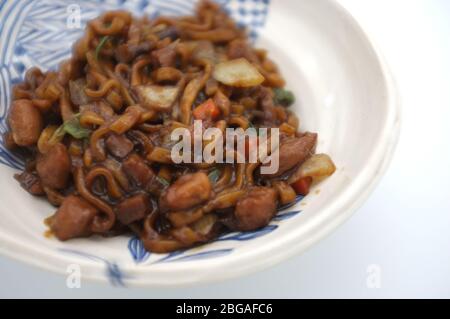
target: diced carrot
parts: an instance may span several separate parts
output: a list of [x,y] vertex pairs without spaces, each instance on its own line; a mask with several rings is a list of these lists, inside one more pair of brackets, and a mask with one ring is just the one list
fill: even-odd
[[312,177],[307,176],[309,177],[305,177],[301,178],[295,182],[291,185],[293,187],[297,194],[305,196],[309,193],[311,184],[313,180]]
[[207,101],[197,107],[193,110],[193,115],[195,119],[200,120],[204,120],[209,119],[216,120],[220,115],[220,109],[217,107],[212,99],[208,99]]

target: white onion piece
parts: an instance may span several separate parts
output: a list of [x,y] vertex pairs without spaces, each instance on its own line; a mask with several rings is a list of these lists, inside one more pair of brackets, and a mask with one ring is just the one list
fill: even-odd
[[264,82],[265,78],[259,72],[257,68],[250,63],[244,58],[239,58],[239,59],[223,62],[216,65],[213,76],[218,81],[226,85],[236,87],[251,87],[259,85]]
[[193,224],[192,226],[193,230],[200,234],[205,236],[209,234],[212,230],[218,218],[215,214],[209,214],[204,216]]
[[173,86],[144,85],[134,87],[135,92],[138,94],[141,105],[145,108],[164,112],[170,112],[172,106],[176,100],[179,94],[179,87]]
[[315,154],[305,161],[298,169],[295,174],[294,174],[289,178],[288,183],[291,184],[295,182],[301,178],[307,177],[311,177],[315,179],[318,179],[330,176],[336,171],[336,166],[328,155],[324,154]]

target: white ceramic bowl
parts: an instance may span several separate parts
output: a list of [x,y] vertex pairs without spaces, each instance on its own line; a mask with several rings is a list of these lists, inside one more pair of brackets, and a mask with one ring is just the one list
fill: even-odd
[[[220,0],[239,22],[250,27],[253,36],[259,35],[256,45],[268,49],[272,58],[279,64],[290,88],[295,92],[298,102],[294,107],[301,119],[302,129],[319,132],[318,151],[329,153],[339,167],[336,174],[318,186],[301,202],[283,211],[268,227],[256,232],[225,235],[215,242],[198,248],[167,255],[146,254],[139,240],[125,236],[107,239],[97,237],[75,240],[64,243],[43,236],[46,229],[42,221],[55,210],[46,202],[32,197],[22,190],[12,176],[21,164],[1,146],[0,154],[0,182],[1,192],[0,221],[0,253],[55,272],[64,273],[70,264],[80,264],[83,278],[110,282],[117,285],[146,286],[175,286],[220,281],[254,272],[273,265],[305,250],[345,221],[368,196],[384,172],[393,152],[399,133],[399,106],[393,81],[380,52],[351,16],[335,2],[330,0],[260,0]],[[20,80],[26,68],[37,65],[45,69],[54,67],[70,54],[70,44],[81,34],[81,30],[67,28],[67,3],[61,0],[21,1],[0,1],[0,53],[0,130],[5,132],[7,107],[10,102],[10,85]],[[153,1],[132,1],[109,0],[101,2],[77,0],[84,22],[97,16],[103,10],[120,7],[142,14],[185,14],[192,10],[193,1],[175,0]],[[76,12],[77,7],[70,7],[71,13]]]

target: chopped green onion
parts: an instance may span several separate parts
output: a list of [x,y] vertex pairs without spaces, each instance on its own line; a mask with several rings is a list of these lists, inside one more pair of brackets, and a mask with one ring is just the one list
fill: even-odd
[[279,88],[273,89],[275,94],[274,99],[275,104],[281,105],[287,107],[291,106],[295,101],[295,97],[293,93],[291,91]]
[[210,172],[208,176],[211,182],[214,184],[217,182],[220,177],[221,173],[219,169],[214,169],[214,170]]
[[96,46],[95,55],[95,56],[98,61],[99,55],[102,49],[106,43],[110,38],[109,36],[104,36],[100,41],[97,47]]
[[75,118],[72,119],[64,123],[64,130],[69,134],[75,138],[78,139],[83,139],[88,138],[91,132],[89,129],[82,127],[79,121],[79,119]]
[[88,138],[91,132],[89,129],[82,127],[79,120],[80,114],[77,114],[71,119],[65,122],[55,131],[54,136],[57,137],[61,137],[65,135],[66,133],[77,139],[83,139]]
[[158,182],[164,186],[165,187],[171,186],[170,185],[170,183],[165,179],[161,177],[157,176],[156,178]]

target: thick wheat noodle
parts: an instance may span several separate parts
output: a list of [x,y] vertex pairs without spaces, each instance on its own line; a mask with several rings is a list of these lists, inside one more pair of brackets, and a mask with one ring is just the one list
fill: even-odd
[[86,111],[81,114],[80,119],[80,123],[81,125],[86,127],[93,126],[101,126],[105,124],[105,120],[103,117],[96,113],[92,111]]
[[130,183],[126,175],[122,170],[121,168],[121,164],[114,160],[107,158],[103,163],[104,166],[111,172],[115,179],[123,190],[127,193],[130,189]]
[[229,189],[230,190],[226,190],[221,193],[214,199],[207,204],[204,209],[204,212],[210,212],[214,210],[215,209],[223,209],[235,206],[237,202],[246,192],[247,191],[243,190]]
[[185,246],[177,240],[169,238],[167,236],[159,234],[154,228],[155,223],[157,215],[155,213],[151,213],[144,222],[144,228],[142,232],[141,237],[146,248],[157,253],[162,253],[179,249]]
[[48,112],[52,106],[52,101],[45,99],[32,99],[32,101],[33,105],[40,109],[41,112],[44,113]]
[[83,161],[84,167],[86,167],[88,168],[92,166],[94,160],[93,159],[92,153],[90,148],[88,148],[84,151],[83,156]]
[[182,226],[188,225],[202,218],[205,213],[205,208],[201,207],[203,208],[198,208],[187,211],[179,212],[172,212],[168,214],[168,217],[171,222],[174,226],[175,227],[184,227]]
[[214,185],[214,189],[216,192],[220,192],[221,191],[227,187],[231,181],[233,174],[233,170],[231,165],[225,165],[223,168],[220,176],[216,183]]
[[[106,71],[108,75],[111,79],[117,80],[120,84],[120,92],[125,102],[128,106],[135,105],[136,103],[130,93],[128,89],[129,85],[126,80],[122,77],[122,74],[120,68],[115,68],[117,69],[113,72],[112,70],[107,69]],[[124,65],[122,66],[127,67],[127,72],[131,72],[128,66]]]
[[257,168],[261,165],[258,161],[257,163],[248,163],[245,171],[246,181],[247,185],[253,185],[254,183],[254,173]]
[[184,245],[189,246],[195,245],[197,243],[205,241],[205,237],[196,232],[191,228],[188,226],[184,226],[182,227],[173,229],[170,233],[174,238]]
[[115,179],[111,171],[104,167],[93,167],[88,173],[85,178],[86,182],[87,189],[92,189],[93,184],[98,178],[102,177],[105,179],[108,192],[108,195],[112,198],[119,199],[123,197],[123,193]]
[[212,212],[216,209],[223,209],[235,206],[238,200],[245,194],[245,190],[236,190],[231,188],[217,195],[214,199],[210,201],[202,207],[190,211],[184,212],[177,212],[171,213],[168,217],[175,227],[182,227],[193,223],[201,219],[204,215]]
[[235,182],[233,186],[232,187],[233,190],[238,190],[242,189],[245,184],[245,177],[246,177],[245,173],[247,164],[243,163],[237,163],[235,166]]
[[176,24],[179,28],[186,29],[194,31],[205,31],[209,30],[212,26],[214,18],[214,16],[213,12],[208,11],[206,12],[205,12],[203,16],[204,22],[201,24],[197,24],[189,22],[183,21],[176,22]]
[[156,82],[162,82],[171,81],[176,82],[180,80],[183,76],[182,72],[177,69],[170,67],[162,67],[154,71],[153,77]]
[[91,26],[88,25],[86,28],[85,34],[79,41],[75,43],[73,51],[74,53],[74,57],[77,59],[85,60],[87,52],[90,50],[90,44],[92,40],[95,36],[94,32]]
[[118,89],[120,89],[120,84],[117,80],[113,79],[105,82],[101,84],[100,88],[98,90],[94,90],[87,88],[86,88],[85,92],[89,97],[96,98],[100,98],[106,96],[109,91],[113,88]]
[[26,99],[30,100],[34,98],[33,97],[34,93],[28,90],[23,86],[19,85],[18,85],[13,88],[13,95],[14,99]]
[[107,36],[116,35],[122,32],[125,26],[131,22],[131,14],[121,11],[116,11],[114,12],[109,12],[104,15],[102,19],[97,19],[91,22],[90,24],[96,33],[102,35]]
[[142,147],[144,151],[145,154],[150,154],[154,147],[153,143],[149,137],[141,131],[137,130],[134,130],[130,132],[130,136],[131,136],[137,140]]
[[63,137],[62,135],[56,136],[55,134],[56,130],[57,132],[58,126],[54,125],[48,125],[42,132],[39,138],[37,145],[38,149],[40,153],[45,154],[55,145],[61,141]]
[[138,106],[131,106],[126,109],[126,111],[109,125],[109,130],[117,134],[123,134],[127,132],[133,128],[139,121],[143,112],[142,108]]
[[158,115],[157,111],[153,110],[145,110],[141,115],[140,117],[139,124],[142,124],[146,122],[151,121],[157,118]]
[[35,95],[36,96],[40,98],[47,98],[47,94],[46,93],[47,91],[50,87],[50,85],[54,84],[54,81],[57,76],[56,75],[54,72],[49,72],[44,78],[44,79],[38,86],[34,91]]
[[200,91],[204,86],[206,82],[211,75],[212,69],[212,64],[206,61],[204,63],[204,68],[203,75],[196,76],[195,78],[188,83],[183,94],[180,104],[180,113],[181,111],[180,121],[184,124],[189,125],[191,121],[192,116],[191,112],[192,106],[197,96]]
[[242,128],[244,130],[246,130],[249,126],[249,120],[243,116],[232,116],[228,121],[228,125],[235,126]]
[[[94,73],[103,75],[104,69],[103,65],[100,62],[97,58],[95,53],[93,50],[89,51],[85,54],[85,57],[87,61],[87,65],[88,65],[90,69],[88,73],[92,75],[94,75]],[[105,78],[100,80],[99,81],[99,82],[103,82],[107,79]]]
[[65,198],[63,195],[52,189],[48,187],[44,186],[43,185],[44,192],[45,192],[48,199],[52,204],[56,206],[60,206],[63,202]]
[[86,187],[85,179],[83,169],[82,167],[76,167],[74,174],[75,185],[78,192],[83,198],[89,202],[103,213],[103,215],[96,215],[92,224],[91,228],[93,232],[98,233],[104,233],[110,230],[113,226],[116,218],[113,209],[106,203],[92,194]]
[[62,93],[60,97],[60,104],[61,116],[63,120],[63,121],[67,121],[73,118],[74,116],[74,112],[72,108],[70,100],[66,89],[60,88],[62,89]]
[[150,64],[151,64],[152,60],[150,58],[146,58],[141,60],[140,60],[134,64],[133,65],[131,69],[131,86],[137,86],[143,84],[142,75],[140,74],[142,69]]
[[[116,75],[118,77],[123,80],[124,83],[128,83],[128,82],[130,79],[131,70],[130,66],[124,63],[121,63],[117,64],[114,70],[114,72]],[[126,72],[126,78],[123,77],[123,76]]]
[[91,134],[90,141],[90,151],[94,159],[100,162],[105,160],[106,158],[106,153],[104,148],[101,144],[101,140],[105,137],[104,136],[110,132],[110,127],[106,124],[96,130]]
[[195,31],[187,30],[186,33],[194,40],[205,40],[210,41],[214,43],[218,43],[223,42],[230,41],[236,38],[238,35],[235,31],[228,28],[218,28],[218,29],[203,31]]

